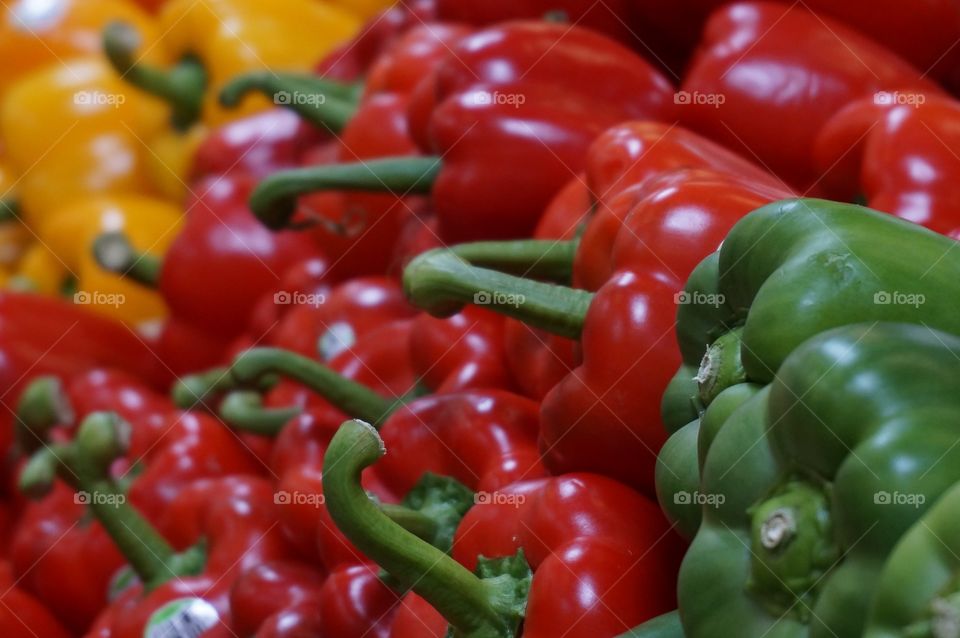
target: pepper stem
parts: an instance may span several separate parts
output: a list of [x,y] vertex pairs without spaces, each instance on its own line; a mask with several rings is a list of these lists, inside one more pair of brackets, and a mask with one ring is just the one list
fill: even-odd
[[145,64],[136,58],[136,51],[141,43],[140,34],[130,25],[121,21],[115,21],[106,25],[103,31],[103,45],[106,56],[116,71],[128,82],[142,90],[166,101],[172,109],[171,118],[173,126],[179,130],[185,130],[198,120],[201,114],[204,92],[207,83],[206,72],[200,60],[193,56],[185,56],[173,68],[166,70]]
[[270,71],[257,71],[241,75],[233,79],[222,88],[219,97],[221,104],[231,108],[237,106],[246,95],[252,92],[258,92],[270,98],[274,104],[292,110],[308,121],[336,132],[341,131],[353,116],[362,88],[361,84],[346,84],[307,74],[287,73],[277,73]]
[[48,429],[61,424],[72,424],[74,417],[73,411],[59,378],[51,375],[37,377],[24,389],[17,404],[16,421],[16,440],[21,451],[30,453],[41,447],[46,440]]
[[238,390],[230,393],[224,398],[219,407],[219,414],[222,420],[235,429],[267,436],[275,436],[292,419],[301,413],[301,408],[294,406],[283,408],[267,408],[263,407],[262,395],[258,392],[249,390]]
[[704,406],[708,406],[716,396],[731,386],[746,382],[747,378],[741,359],[742,327],[732,330],[719,337],[708,348],[702,360],[695,379],[698,385],[699,396]]
[[21,488],[29,492],[43,486],[42,481],[52,480],[49,469],[55,466],[58,475],[77,490],[75,501],[88,507],[116,544],[146,588],[153,588],[175,577],[198,573],[202,569],[203,557],[190,552],[178,554],[150,523],[127,502],[126,496],[109,474],[110,463],[125,451],[129,437],[129,426],[113,413],[94,412],[83,421],[73,443],[45,448],[33,456],[21,478]]
[[475,266],[491,269],[524,277],[532,277],[561,282],[569,282],[572,276],[574,258],[579,242],[574,240],[568,241],[544,240],[519,240],[515,241],[496,241],[474,242],[454,246],[450,248],[457,256]]
[[103,269],[117,274],[150,288],[157,289],[163,264],[162,258],[148,253],[138,251],[130,242],[126,235],[120,231],[101,233],[94,241],[92,247],[93,254],[97,262]]
[[370,424],[350,419],[344,423],[333,438],[324,459],[323,487],[328,510],[341,531],[366,555],[376,562],[404,587],[410,588],[424,598],[452,624],[460,636],[492,638],[515,637],[525,602],[517,603],[518,595],[525,597],[529,584],[529,571],[526,579],[504,575],[480,579],[445,553],[419,538],[388,518],[367,496],[360,484],[360,471],[376,462],[385,452],[384,445],[377,432]]
[[404,271],[403,282],[406,294],[412,303],[436,316],[448,316],[457,312],[465,303],[485,306],[499,313],[555,334],[575,339],[579,337],[593,294],[586,291],[526,279],[470,265],[449,249],[434,249],[415,258]]
[[231,377],[241,384],[250,384],[268,373],[279,374],[293,379],[309,387],[345,413],[380,425],[401,402],[386,399],[363,385],[350,380],[318,362],[298,354],[283,349],[266,347],[247,350],[236,357],[230,368]]
[[287,227],[295,212],[297,196],[320,190],[352,190],[394,193],[400,195],[416,193],[429,193],[441,166],[440,157],[404,157],[379,159],[362,162],[316,166],[277,172],[262,180],[250,196],[249,205],[256,217],[267,227],[276,230]]

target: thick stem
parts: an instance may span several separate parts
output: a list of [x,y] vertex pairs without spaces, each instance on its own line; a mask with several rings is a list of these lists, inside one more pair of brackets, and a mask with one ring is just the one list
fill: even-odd
[[376,462],[385,452],[382,441],[374,428],[366,423],[353,420],[344,423],[332,440],[324,460],[323,488],[329,512],[340,529],[364,554],[375,561],[403,586],[410,588],[423,597],[465,636],[505,637],[514,635],[513,623],[501,607],[503,592],[497,586],[504,582],[480,579],[442,551],[427,543],[389,519],[368,497],[360,483],[360,471]]
[[491,269],[524,277],[531,277],[566,283],[571,280],[574,260],[578,241],[536,240],[518,240],[516,241],[498,241],[476,242],[453,246],[451,249],[457,256],[475,266]]
[[19,201],[11,195],[0,197],[0,223],[20,221],[20,210]]
[[40,458],[56,458],[58,475],[77,489],[76,499],[78,503],[86,504],[110,536],[147,588],[152,588],[174,577],[198,572],[202,565],[202,560],[184,561],[184,555],[177,555],[169,544],[127,501],[126,496],[109,475],[110,462],[125,451],[130,428],[113,413],[98,412],[90,415],[82,422],[74,443],[39,452]]
[[97,262],[103,269],[117,274],[143,285],[154,289],[158,287],[163,261],[160,257],[139,251],[132,245],[124,233],[120,231],[102,233],[94,241],[92,247],[93,254]]
[[227,107],[235,107],[249,93],[258,92],[271,99],[274,104],[294,111],[308,121],[336,132],[341,131],[353,116],[363,85],[341,83],[306,74],[280,73],[269,71],[257,71],[238,76],[223,87],[219,96],[221,104]]
[[167,101],[171,108],[171,119],[174,126],[180,130],[186,130],[200,118],[207,79],[205,70],[201,62],[193,56],[187,56],[169,70],[161,69],[145,64],[137,59],[136,52],[141,43],[140,34],[130,25],[120,21],[108,23],[103,32],[103,44],[106,55],[111,64],[125,80],[142,90]]
[[297,381],[309,387],[345,413],[376,424],[381,424],[400,403],[383,397],[364,386],[348,379],[320,363],[298,354],[278,348],[255,348],[244,352],[236,357],[230,368],[230,376],[241,384],[249,384],[269,373],[279,374]]
[[298,407],[294,406],[283,408],[267,408],[263,407],[262,395],[258,392],[249,390],[236,390],[227,395],[220,404],[219,411],[221,419],[235,429],[267,436],[275,436],[292,419],[300,414],[302,410]]
[[394,193],[398,195],[417,193],[429,193],[442,164],[439,157],[403,157],[381,159],[354,163],[318,166],[277,172],[261,181],[250,197],[249,206],[256,216],[266,227],[277,230],[287,227],[295,212],[297,196],[321,190],[352,190]]
[[714,398],[726,389],[734,385],[746,382],[746,374],[743,367],[741,357],[742,328],[736,328],[721,336],[709,346],[702,360],[696,377],[700,399],[704,406],[708,406]]
[[435,249],[417,257],[405,269],[403,277],[404,290],[411,302],[430,313],[439,316],[447,316],[456,312],[465,304],[470,303],[483,306],[549,332],[571,338],[579,338],[593,294],[586,291],[526,279],[470,265],[449,249]]
[[33,452],[45,443],[49,429],[57,425],[72,424],[74,417],[73,411],[59,378],[51,375],[37,377],[24,389],[17,404],[16,437],[20,450],[27,453]]
[[390,520],[421,539],[431,544],[437,533],[439,525],[434,519],[424,513],[399,504],[379,504],[380,509]]

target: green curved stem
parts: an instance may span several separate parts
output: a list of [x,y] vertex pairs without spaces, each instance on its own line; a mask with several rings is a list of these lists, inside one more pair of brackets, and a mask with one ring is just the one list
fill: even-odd
[[439,316],[447,316],[456,312],[466,303],[482,305],[492,310],[555,334],[571,338],[579,338],[593,294],[586,291],[526,279],[470,265],[449,249],[435,249],[417,257],[405,269],[403,277],[404,290],[411,302],[430,313]]
[[161,69],[145,64],[137,59],[136,52],[141,43],[140,34],[130,25],[120,21],[108,23],[103,32],[103,46],[107,58],[123,79],[142,90],[165,100],[171,107],[171,121],[178,130],[185,130],[200,118],[207,79],[203,64],[195,56],[186,56],[171,69]]
[[50,480],[49,470],[54,467],[57,474],[77,490],[77,502],[85,504],[105,529],[147,589],[155,587],[175,577],[198,573],[203,566],[203,556],[189,551],[179,555],[150,523],[127,502],[126,496],[109,474],[110,463],[125,451],[130,427],[112,413],[98,412],[88,416],[80,426],[76,439],[70,444],[49,447],[37,453],[28,464],[29,471],[21,475],[21,489],[33,492],[45,480]]
[[256,71],[236,77],[223,87],[219,95],[220,103],[227,107],[236,107],[247,94],[254,92],[260,93],[271,99],[276,105],[292,110],[308,121],[336,132],[341,131],[354,115],[359,97],[363,89],[362,85],[341,83],[306,74],[286,73],[277,73],[270,71]]
[[458,630],[457,636],[508,638],[515,636],[517,622],[514,595],[517,583],[508,578],[490,579],[479,578],[442,551],[422,540],[388,518],[367,496],[360,484],[360,471],[376,462],[385,452],[382,440],[371,425],[351,419],[344,423],[333,438],[324,459],[323,487],[328,510],[342,532],[366,555],[375,561],[403,586],[410,588],[423,597]]
[[398,504],[379,504],[380,509],[390,520],[421,539],[432,544],[432,539],[436,536],[438,529],[438,523],[426,514]]
[[261,394],[255,391],[247,390],[238,390],[230,393],[224,398],[219,407],[219,414],[222,420],[235,429],[268,436],[275,436],[292,419],[300,414],[302,410],[298,407],[294,406],[283,408],[264,408]]
[[515,241],[486,241],[456,245],[450,248],[457,256],[475,266],[496,270],[524,277],[531,277],[560,282],[569,282],[572,276],[574,259],[579,242],[574,240],[568,241],[544,240],[517,240]]
[[241,384],[249,384],[269,373],[279,374],[297,381],[312,389],[345,413],[376,424],[381,424],[400,403],[383,397],[363,385],[350,380],[318,362],[298,354],[278,348],[256,348],[243,352],[234,359],[230,369],[230,376]]
[[229,373],[229,369],[225,367],[217,367],[209,370],[180,378],[174,384],[171,389],[171,397],[174,404],[181,409],[189,409],[199,404],[204,403],[218,393],[235,389],[237,385],[235,380]]
[[429,193],[442,164],[439,157],[403,157],[381,159],[354,163],[318,166],[277,172],[261,181],[250,197],[249,205],[256,217],[268,228],[277,230],[287,227],[295,212],[297,197],[317,190],[353,190],[394,193],[400,195],[416,193]]
[[36,377],[23,391],[17,403],[16,422],[16,440],[21,451],[30,453],[42,446],[46,440],[49,429],[57,425],[73,423],[73,411],[59,378],[54,375]]
[[117,274],[143,285],[154,289],[158,287],[163,264],[162,258],[136,249],[122,231],[101,233],[94,241],[92,247],[93,254],[97,262],[103,269]]

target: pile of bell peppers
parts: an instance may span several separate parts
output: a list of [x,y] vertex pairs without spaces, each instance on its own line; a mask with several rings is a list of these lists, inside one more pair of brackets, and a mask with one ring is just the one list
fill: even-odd
[[955,2],[724,1],[193,0],[10,0],[0,11],[0,271],[0,636],[8,638],[960,638],[960,283],[960,6]]

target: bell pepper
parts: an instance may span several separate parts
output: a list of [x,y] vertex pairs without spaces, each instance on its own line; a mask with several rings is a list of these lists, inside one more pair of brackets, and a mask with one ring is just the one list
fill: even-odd
[[152,182],[146,163],[147,150],[141,140],[150,138],[163,124],[163,105],[128,88],[103,61],[96,58],[81,58],[62,65],[50,66],[27,76],[7,91],[0,107],[0,131],[11,166],[21,177],[18,184],[19,216],[32,226],[42,221],[66,203],[72,203],[89,195],[139,194],[151,192]]
[[106,0],[95,2],[80,0],[58,0],[54,2],[39,2],[35,0],[18,0],[6,4],[0,13],[0,54],[8,63],[0,83],[0,95],[6,92],[8,87],[24,77],[45,67],[68,62],[76,58],[89,58],[99,54],[99,33],[106,24],[114,20],[123,20],[135,25],[144,34],[149,43],[155,42],[156,36],[150,16],[135,4],[126,0]]
[[[634,117],[669,119],[673,108],[668,99],[670,84],[638,57],[611,40],[587,30],[540,23],[517,22],[481,31],[461,40],[412,93],[408,128],[422,150],[444,156],[399,160],[387,159],[278,174],[265,179],[251,197],[251,206],[262,222],[273,228],[285,227],[295,212],[295,196],[319,189],[386,190],[400,195],[431,192],[441,238],[447,241],[529,235],[551,197],[582,164],[587,144],[607,126]],[[594,53],[588,57],[580,53],[587,48]],[[504,163],[502,153],[512,160]]]
[[263,479],[247,476],[199,480],[188,485],[163,509],[160,526],[166,533],[162,535],[124,498],[107,466],[124,451],[122,430],[126,427],[115,415],[100,412],[87,416],[72,443],[51,446],[33,458],[24,473],[27,484],[43,481],[50,466],[77,489],[89,494],[89,507],[128,560],[139,581],[123,590],[97,623],[103,634],[116,638],[142,636],[146,625],[183,622],[176,613],[171,620],[161,609],[173,600],[190,605],[183,614],[197,613],[196,604],[203,613],[188,620],[205,623],[207,628],[227,619],[229,588],[241,572],[264,561],[288,559],[289,553],[271,519],[273,491]]
[[69,638],[72,634],[59,623],[41,601],[23,590],[13,577],[8,562],[0,563],[0,585],[4,592],[0,599],[0,632],[11,638],[33,638],[39,635],[51,638]]
[[[568,372],[543,398],[540,443],[547,467],[553,472],[590,471],[612,476],[652,495],[656,454],[667,437],[660,421],[660,400],[678,355],[669,341],[685,277],[696,264],[696,255],[707,255],[719,245],[728,229],[749,210],[786,194],[775,187],[715,170],[685,169],[642,180],[622,192],[632,200],[622,207],[615,203],[592,218],[579,245],[575,267],[592,274],[601,285],[596,293],[517,278],[468,265],[449,253],[438,251],[421,256],[408,267],[403,280],[410,300],[434,314],[444,315],[483,294],[494,310],[558,335],[581,340],[582,364]],[[652,153],[649,167],[642,163],[631,169],[635,176],[713,145],[697,147],[696,136],[685,133],[664,140],[663,159]],[[742,166],[757,171],[744,161],[724,153],[713,161]],[[628,165],[608,162],[609,173],[616,174],[615,167]],[[680,150],[669,150],[676,143]]]
[[131,195],[127,196],[100,196],[83,198],[76,202],[67,204],[37,223],[36,230],[38,236],[62,263],[66,276],[73,275],[75,279],[74,303],[89,305],[95,311],[114,316],[128,323],[135,325],[162,318],[166,313],[163,300],[154,292],[120,277],[99,265],[92,254],[91,247],[98,235],[104,232],[122,232],[139,249],[154,255],[163,255],[175,237],[182,219],[182,211],[177,207],[159,199]]
[[[252,179],[242,176],[201,179],[186,205],[186,219],[180,232],[172,239],[167,253],[162,261],[139,252],[128,241],[125,234],[111,233],[99,238],[95,249],[97,261],[106,269],[124,274],[138,281],[158,287],[171,313],[215,336],[220,342],[236,336],[246,327],[241,319],[249,315],[261,295],[272,291],[277,279],[286,268],[318,253],[307,239],[292,233],[271,233],[258,224],[246,207],[245,198],[252,186]],[[237,285],[224,285],[234,280]]]
[[815,148],[816,164],[825,173],[824,186],[830,197],[849,201],[860,195],[872,209],[887,212],[956,238],[960,236],[960,220],[956,213],[956,197],[950,185],[956,159],[950,150],[958,134],[951,125],[960,109],[960,103],[948,98],[904,92],[888,92],[852,103],[829,120],[817,137]]
[[960,490],[955,485],[940,496],[899,540],[890,553],[880,574],[864,634],[865,638],[893,638],[926,633],[933,636],[941,627],[948,628],[955,618],[956,601],[956,584],[953,578],[957,570],[955,539]]
[[[798,347],[785,359],[774,380],[730,415],[709,446],[702,474],[703,522],[682,564],[679,587],[680,614],[687,637],[713,636],[735,625],[740,636],[815,635],[862,636],[881,570],[894,545],[934,501],[957,481],[950,416],[956,409],[953,387],[960,341],[927,326],[873,322],[828,330]],[[899,584],[901,597],[924,596]]]
[[[217,125],[264,108],[266,100],[249,99],[239,109],[228,111],[219,104],[217,93],[227,80],[243,72],[262,69],[306,70],[358,29],[359,20],[345,11],[327,3],[304,0],[283,0],[279,3],[265,4],[248,0],[219,0],[199,6],[187,0],[174,0],[165,4],[157,20],[161,33],[160,45],[177,63],[168,70],[146,63],[135,56],[139,38],[135,29],[117,21],[105,33],[108,53],[124,74],[124,78],[145,91],[162,97],[170,103],[174,124],[184,130],[201,118],[207,125]],[[282,40],[278,40],[276,33],[283,33]]]
[[[678,555],[668,528],[652,505],[630,489],[611,480],[587,474],[561,476],[502,487],[491,495],[482,494],[460,524],[454,539],[454,559],[393,523],[363,492],[358,481],[361,471],[385,456],[385,443],[368,423],[347,420],[334,436],[325,458],[324,488],[330,514],[348,538],[389,572],[392,577],[426,599],[456,630],[468,635],[515,636],[522,621],[524,636],[554,636],[565,631],[571,636],[612,636],[635,623],[672,608],[674,592],[668,581]],[[409,635],[394,630],[392,637],[424,636],[423,625]],[[427,627],[436,627],[435,612],[424,619]],[[400,610],[418,609],[407,604]]]
[[713,13],[704,28],[704,36],[684,78],[681,92],[677,94],[678,114],[684,124],[758,161],[795,187],[805,189],[815,186],[818,176],[812,164],[812,144],[816,134],[829,117],[851,101],[884,90],[916,91],[929,95],[942,93],[935,83],[893,53],[837,21],[811,13],[806,7],[762,1],[730,4]]

